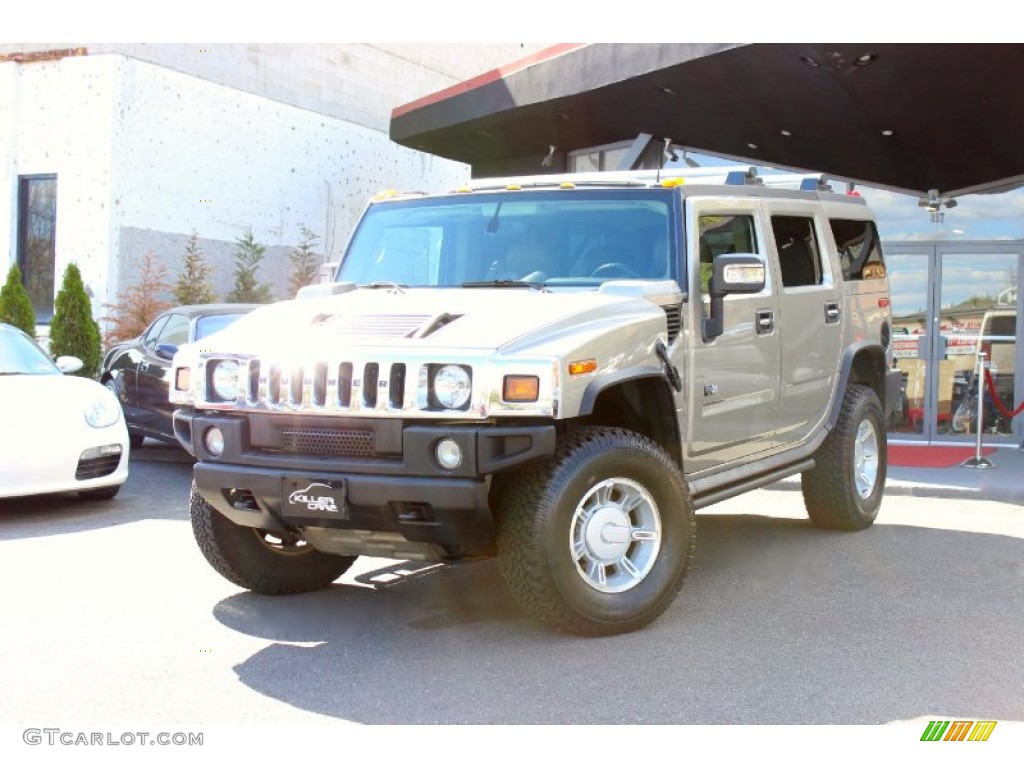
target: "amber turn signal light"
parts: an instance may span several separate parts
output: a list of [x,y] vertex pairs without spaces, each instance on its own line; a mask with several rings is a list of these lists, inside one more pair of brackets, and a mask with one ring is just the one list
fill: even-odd
[[539,398],[539,377],[535,376],[508,375],[503,378],[503,401],[508,402],[536,402]]

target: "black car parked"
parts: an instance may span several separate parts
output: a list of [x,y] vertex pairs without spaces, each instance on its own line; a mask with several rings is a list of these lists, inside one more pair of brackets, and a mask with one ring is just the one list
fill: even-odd
[[121,404],[129,430],[131,447],[138,447],[146,436],[177,444],[172,431],[172,407],[168,399],[170,367],[174,355],[180,345],[199,340],[220,330],[261,305],[255,304],[207,304],[175,307],[158,316],[140,337],[114,345],[104,356],[100,381],[113,392]]

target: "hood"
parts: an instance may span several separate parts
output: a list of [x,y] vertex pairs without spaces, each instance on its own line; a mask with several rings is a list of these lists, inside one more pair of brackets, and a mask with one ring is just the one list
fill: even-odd
[[211,349],[246,354],[301,354],[305,347],[318,351],[340,342],[348,346],[396,347],[426,350],[433,348],[473,350],[494,350],[525,344],[534,338],[558,333],[563,327],[576,327],[598,321],[613,321],[620,314],[660,311],[655,304],[634,295],[622,296],[592,290],[548,292],[523,288],[438,288],[429,289],[358,289],[328,297],[306,298],[278,303],[255,311],[220,332],[203,340],[201,351]]
[[92,380],[69,375],[47,374],[43,375],[10,375],[0,376],[0,413],[6,429],[13,435],[25,429],[37,432],[41,429],[86,428],[85,408],[98,398],[110,396],[103,386]]

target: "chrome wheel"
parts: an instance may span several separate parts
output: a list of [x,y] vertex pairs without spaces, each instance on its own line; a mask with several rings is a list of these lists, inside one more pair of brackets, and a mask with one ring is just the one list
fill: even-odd
[[597,483],[586,492],[574,512],[571,523],[569,544],[577,572],[590,587],[605,593],[619,593],[633,588],[645,578],[654,566],[661,544],[662,530],[659,509],[651,494],[641,485],[627,478],[615,477]]
[[878,436],[871,420],[864,419],[859,426],[856,434],[854,456],[854,474],[857,493],[863,499],[867,499],[872,493],[877,482],[879,463],[879,445]]

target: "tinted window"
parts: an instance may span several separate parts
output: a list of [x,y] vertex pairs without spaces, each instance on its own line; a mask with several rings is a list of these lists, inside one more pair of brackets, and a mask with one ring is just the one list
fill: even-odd
[[781,274],[784,287],[795,287],[821,284],[823,275],[820,255],[817,244],[813,219],[809,217],[785,216],[773,216],[771,220],[778,253]]
[[874,222],[855,220],[831,219],[830,223],[834,239],[838,249],[844,279],[851,280],[878,279],[886,276],[882,250]]
[[52,318],[54,307],[56,209],[57,180],[55,176],[24,177],[19,180],[18,209],[17,261],[22,272],[24,284],[38,320],[47,322]]
[[204,338],[228,326],[243,315],[239,313],[237,314],[229,314],[213,315],[199,318],[197,322],[195,340]]
[[712,272],[712,265],[715,257],[722,254],[743,253],[757,253],[758,249],[752,215],[710,215],[698,217],[699,235],[699,273],[700,291],[703,296],[707,296]]
[[176,314],[172,314],[163,328],[160,332],[157,344],[171,344],[176,346],[180,346],[188,342],[190,320],[183,315]]

